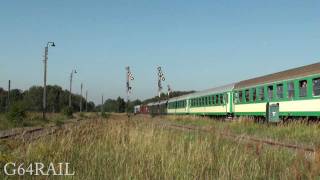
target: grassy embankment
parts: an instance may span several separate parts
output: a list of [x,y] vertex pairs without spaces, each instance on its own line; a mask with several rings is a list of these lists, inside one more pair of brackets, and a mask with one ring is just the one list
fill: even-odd
[[42,114],[40,113],[32,113],[28,112],[30,113],[26,113],[26,117],[23,118],[23,121],[18,123],[8,119],[4,113],[0,113],[0,130],[5,130],[13,128],[22,127],[44,126],[51,125],[60,125],[68,121],[68,120],[72,120],[74,117],[81,118],[88,118],[88,117],[92,118],[93,116],[97,116],[96,113],[78,113],[73,115],[73,117],[69,117],[60,113],[47,113],[47,119],[43,121]]
[[218,132],[231,133],[242,135],[248,135],[260,138],[277,140],[282,142],[307,145],[320,148],[320,122],[307,123],[306,121],[301,121],[301,120],[293,122],[279,124],[263,123],[256,123],[252,121],[242,118],[237,121],[231,121],[225,122],[220,120],[216,120],[205,117],[179,116],[170,116],[166,117],[162,117],[162,120],[166,120],[169,122],[182,125],[198,126],[204,128],[209,128]]
[[318,153],[314,159],[306,159],[303,152],[297,153],[283,149],[270,148],[266,146],[231,142],[221,137],[219,133],[205,134],[197,132],[183,131],[162,127],[147,118],[136,117],[130,122],[125,121],[125,116],[113,116],[108,120],[95,120],[75,127],[67,132],[62,132],[54,136],[44,138],[32,143],[18,146],[19,142],[7,142],[7,153],[2,155],[2,163],[8,161],[29,163],[30,162],[69,162],[76,173],[75,177],[65,177],[69,179],[218,179],[312,179],[319,178],[320,166],[320,158]]

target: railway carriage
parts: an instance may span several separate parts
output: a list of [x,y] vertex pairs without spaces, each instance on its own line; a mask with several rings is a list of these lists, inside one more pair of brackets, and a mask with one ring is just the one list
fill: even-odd
[[190,98],[189,112],[190,114],[203,115],[220,115],[227,116],[231,115],[233,110],[232,97],[233,96],[232,91],[234,87],[235,83],[231,84],[206,90],[204,91],[197,92],[189,96]]
[[171,98],[168,102],[168,111],[167,109],[168,114],[188,114],[189,112],[189,95],[183,95],[185,96],[180,96],[175,98]]
[[150,103],[146,106],[148,106],[148,110],[150,114],[154,115],[155,114],[167,114],[167,101],[159,101],[161,102],[156,102]]
[[178,97],[170,99],[168,103],[168,114],[185,114],[206,115],[232,115],[233,104],[232,103],[232,95],[233,97],[232,91],[235,84],[231,84],[224,86],[210,89]]
[[279,116],[311,116],[320,117],[320,63],[310,65],[284,71],[264,76],[243,81],[241,81],[235,85],[234,92],[234,115],[259,116],[266,116],[266,106],[269,104],[279,104]]
[[157,113],[180,114],[211,115],[234,116],[267,116],[269,106],[277,105],[279,109],[278,115],[281,117],[289,116],[298,117],[296,116],[307,117],[320,117],[320,63],[317,63],[309,65],[268,75],[242,81],[227,85],[193,93],[179,97],[171,98],[168,102],[154,103],[148,104],[148,107],[153,109],[152,113],[157,114]]

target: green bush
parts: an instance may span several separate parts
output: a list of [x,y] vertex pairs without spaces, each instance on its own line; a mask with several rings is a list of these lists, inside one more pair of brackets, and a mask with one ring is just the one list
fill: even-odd
[[26,117],[26,113],[27,109],[26,105],[22,102],[17,102],[13,104],[12,104],[10,108],[9,109],[8,113],[6,115],[7,119],[12,122],[16,124],[22,124],[24,120]]
[[61,127],[64,123],[65,122],[61,119],[57,119],[56,121],[55,119],[55,125],[59,127]]
[[63,115],[64,115],[68,117],[72,117],[73,115],[73,109],[69,107],[65,107],[65,109],[64,107],[62,111]]
[[85,113],[82,112],[78,115],[82,118],[86,118],[86,117]]
[[110,116],[110,114],[109,113],[105,113],[104,110],[101,114],[102,118],[104,118],[108,119]]

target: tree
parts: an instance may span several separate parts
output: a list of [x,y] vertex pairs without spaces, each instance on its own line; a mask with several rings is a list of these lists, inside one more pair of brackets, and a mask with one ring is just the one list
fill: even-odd
[[118,113],[122,113],[126,111],[126,103],[123,98],[119,97],[117,98],[118,112]]
[[40,86],[33,86],[28,89],[30,90],[25,91],[24,94],[24,100],[27,106],[29,111],[36,111],[40,112],[42,109],[43,92],[43,88]]
[[[28,111],[42,112],[43,102],[43,87],[39,86],[31,86],[28,90],[24,91],[17,89],[13,89],[10,94],[10,100],[11,104],[22,101],[26,106]],[[70,94],[68,90],[63,90],[60,86],[54,85],[47,85],[47,110],[50,112],[60,112],[64,107],[68,107],[69,101],[69,94]],[[84,110],[86,102],[82,96],[76,94],[72,94],[72,111],[79,111],[79,104],[82,97],[83,109]],[[0,112],[4,112],[6,110],[7,98],[7,91],[0,87]],[[94,110],[95,106],[94,102],[88,102],[88,111]]]

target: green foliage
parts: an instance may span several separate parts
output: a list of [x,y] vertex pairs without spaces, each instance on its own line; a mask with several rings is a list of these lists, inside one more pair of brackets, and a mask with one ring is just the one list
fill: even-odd
[[[103,106],[103,111],[110,112],[114,112],[121,113],[125,112],[126,108],[126,103],[123,98],[119,97],[115,100],[111,99],[107,99],[104,103]],[[101,106],[100,106],[95,109],[98,111],[100,111],[101,110]]]
[[82,118],[86,118],[86,115],[82,112],[78,114],[80,115],[79,116]]
[[101,117],[107,119],[109,119],[110,115],[110,113],[105,113],[104,110],[101,114]]
[[60,119],[56,119],[55,121],[55,125],[59,127],[61,127],[64,123],[64,121]]
[[[42,110],[43,86],[31,86],[28,90],[24,91],[17,89],[11,90],[10,96],[10,100],[11,104],[12,104],[18,101],[24,101],[29,111],[41,112]],[[62,87],[55,85],[47,85],[47,112],[61,112],[63,107],[68,105],[69,101],[69,96],[70,94],[68,90],[63,90]],[[5,112],[7,104],[8,92],[4,90],[4,89],[0,87],[0,112]],[[72,93],[72,106],[74,110],[79,110],[80,103],[81,97],[83,102],[82,106],[85,107],[86,101],[80,96]],[[95,106],[93,102],[88,102],[87,108],[89,112],[94,110]]]
[[9,111],[6,116],[8,120],[14,123],[15,124],[19,124],[23,123],[24,119],[26,118],[26,114],[27,108],[24,102],[20,101],[11,105]]
[[67,116],[68,117],[72,117],[73,115],[73,109],[72,108],[67,106],[68,107],[64,107],[62,111],[63,115]]
[[[181,96],[187,94],[193,93],[196,91],[174,91],[170,93],[170,98]],[[147,104],[151,102],[157,102],[159,101],[159,97],[157,96],[154,97],[149,99],[147,99],[142,102],[143,104]],[[168,98],[168,95],[164,93],[161,93],[160,97],[160,101],[165,100],[169,99]]]

